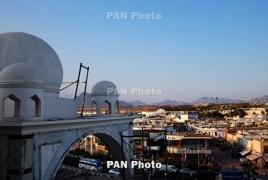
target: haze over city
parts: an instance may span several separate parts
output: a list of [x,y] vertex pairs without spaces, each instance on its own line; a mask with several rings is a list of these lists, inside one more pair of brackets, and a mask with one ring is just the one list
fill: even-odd
[[[57,53],[61,61],[64,72],[63,82],[76,81],[80,62],[90,67],[87,92],[90,92],[93,85],[102,80],[112,81],[119,88],[126,88],[130,91],[119,99],[127,101],[140,100],[147,103],[159,102],[167,99],[181,101],[192,102],[203,96],[246,100],[267,94],[268,86],[266,82],[268,61],[268,14],[267,10],[268,4],[267,0],[251,1],[247,0],[239,1],[226,0],[222,1],[217,0],[199,1],[161,1],[157,0],[151,1],[138,0],[126,1],[120,0],[106,1],[102,0],[96,1],[81,1],[74,3],[62,0],[41,2],[31,1],[0,1],[0,33],[9,32],[25,32],[39,37],[49,43]],[[160,95],[144,95],[129,93],[132,88],[162,90]],[[146,19],[130,18],[132,13],[150,14],[154,13],[162,15],[160,19]],[[61,97],[73,98],[74,92],[74,86],[63,91]],[[117,18],[116,13],[127,13],[127,18]],[[78,95],[84,90],[81,84]],[[85,77],[84,71],[81,77]]]

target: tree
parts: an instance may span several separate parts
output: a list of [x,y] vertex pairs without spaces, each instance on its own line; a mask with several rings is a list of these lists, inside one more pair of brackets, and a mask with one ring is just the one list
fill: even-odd
[[268,115],[268,109],[265,110],[267,117]]
[[164,152],[163,150],[162,156],[164,159],[163,158],[164,162],[162,162],[166,164],[173,163],[171,164],[175,163],[176,166],[179,166],[179,162],[181,161],[182,155],[177,153],[169,153],[166,149]]
[[233,117],[234,116],[240,116],[238,117],[242,118],[246,115],[248,114],[242,109],[237,109],[232,112],[228,114],[230,115],[229,116]]
[[250,180],[251,174],[256,175],[258,175],[258,172],[255,170],[259,169],[255,166],[252,166],[254,165],[250,162],[243,162],[245,163],[241,163],[242,168],[243,166],[243,171],[247,176],[247,180]]

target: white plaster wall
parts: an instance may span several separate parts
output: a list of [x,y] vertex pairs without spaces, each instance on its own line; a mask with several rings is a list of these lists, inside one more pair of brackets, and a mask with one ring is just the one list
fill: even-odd
[[14,108],[15,104],[13,100],[12,102],[12,100],[8,98],[4,100],[4,117],[14,117]]
[[40,173],[41,179],[43,179],[45,174],[49,167],[51,161],[54,155],[58,150],[60,145],[62,144],[60,143],[55,143],[51,144],[45,144],[40,146]]
[[180,117],[181,117],[181,121],[185,122],[185,120],[188,120],[188,115],[185,115],[181,114]]
[[[32,168],[34,160],[33,154],[34,150],[33,143],[33,139],[26,139],[22,140],[18,139],[10,139],[10,141],[9,146],[10,144],[9,150],[9,154],[12,154],[12,156],[9,156],[8,161],[9,167],[7,168],[15,170],[20,170],[24,171],[25,169]],[[18,160],[21,160],[21,162],[18,162]],[[23,163],[23,168],[22,166]]]
[[26,104],[27,108],[27,117],[35,117],[35,101],[33,101],[30,97],[27,101],[27,106]]
[[[100,116],[101,114],[102,113],[100,107],[101,109],[101,104],[107,100],[111,105],[111,114],[114,115],[115,113],[114,114],[115,106],[117,104],[115,104],[118,99],[118,96],[106,95],[105,96],[101,95],[92,95],[91,98],[91,104],[94,100],[97,104],[97,115]],[[107,105],[108,107],[108,104]]]
[[[42,120],[43,104],[43,91],[42,89],[24,88],[1,88],[0,91],[0,121],[7,120],[12,120],[12,118],[4,118],[4,113],[5,109],[4,105],[4,101],[8,96],[12,94],[20,100],[20,116],[14,120],[17,120],[27,121],[32,120]],[[27,108],[34,108],[32,107],[27,107],[27,103],[28,99],[35,95],[37,95],[41,102],[41,116],[39,117],[29,117],[27,114]],[[10,109],[6,111],[14,111]],[[29,110],[32,111],[34,111],[34,109]]]
[[199,115],[192,115],[184,114],[180,114],[181,120],[182,121],[184,121],[190,119],[198,119]]
[[52,98],[44,97],[44,103],[43,114],[43,118],[44,120],[51,119],[64,119],[73,118],[77,118],[77,101],[74,99],[66,99]]

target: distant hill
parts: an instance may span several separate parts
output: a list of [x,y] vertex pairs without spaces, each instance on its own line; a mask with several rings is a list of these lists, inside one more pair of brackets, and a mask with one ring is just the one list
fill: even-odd
[[259,103],[264,102],[268,102],[268,96],[266,95],[264,95],[250,100],[248,100],[248,102],[253,103]]
[[[208,97],[204,96],[191,103],[190,102],[186,102],[173,100],[174,101],[167,99],[165,100],[160,102],[151,104],[152,105],[158,106],[165,105],[184,105],[199,104],[212,103],[216,103],[216,97]],[[253,99],[247,100],[249,101],[244,101],[239,99],[235,99],[237,100],[222,97],[217,99],[217,103],[227,104],[232,103],[244,103],[246,102],[253,103],[268,102],[268,95],[262,95],[264,96],[257,97]],[[119,100],[119,105],[122,106],[139,106],[150,105],[138,100],[128,102],[121,100]],[[85,104],[85,106],[91,106],[91,95],[90,93],[86,93]],[[77,100],[79,105],[82,105],[83,93],[82,93],[76,98]],[[101,104],[104,105],[106,105],[106,103]]]
[[168,99],[161,102],[152,104],[155,105],[178,105],[178,102],[177,101],[173,101]]
[[176,104],[181,105],[191,105],[191,103],[187,102],[180,101]]
[[240,103],[244,103],[247,102],[239,99],[236,100],[235,99],[232,103],[238,104]]
[[125,101],[119,100],[119,106],[133,106]]
[[[192,104],[197,104],[212,103],[216,103],[216,97],[209,97],[203,96],[205,97],[202,97],[197,100],[192,102]],[[217,101],[217,103],[224,103],[228,104],[229,103],[233,103],[235,100],[230,99],[226,98],[218,98]]]
[[[87,106],[91,106],[91,94],[90,93],[86,93],[85,102],[85,104],[83,105]],[[78,101],[78,106],[81,106],[82,105],[83,95],[85,93],[81,93],[80,95],[76,97],[77,103]]]
[[139,106],[148,105],[146,103],[139,101],[141,100],[137,100],[135,101],[127,102],[131,105],[135,106]]

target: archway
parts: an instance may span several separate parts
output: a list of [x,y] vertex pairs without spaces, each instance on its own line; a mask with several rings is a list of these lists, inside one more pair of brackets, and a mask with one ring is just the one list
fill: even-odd
[[120,115],[119,105],[119,101],[117,100],[114,104],[114,109],[112,110],[116,113],[114,114],[119,114]]
[[9,95],[9,96],[4,99],[4,117],[19,117],[20,113],[20,101],[17,97],[12,94]]
[[112,112],[111,107],[111,103],[109,101],[105,100],[102,104],[101,102],[101,114],[112,114],[112,113],[111,110]]
[[91,106],[91,116],[97,115],[98,111],[97,110],[97,103],[94,101],[92,101]]
[[[117,137],[114,136],[109,134],[97,132],[90,132],[88,133],[83,133],[79,138],[75,138],[71,143],[71,139],[69,139],[70,141],[68,142],[66,141],[67,144],[62,145],[64,144],[59,145],[57,144],[51,148],[50,149],[54,148],[56,152],[55,153],[51,159],[51,161],[47,166],[50,170],[43,169],[42,172],[44,172],[42,175],[41,171],[41,178],[39,179],[47,179],[54,178],[63,161],[68,154],[71,149],[81,140],[89,135],[93,135],[97,137],[104,142],[108,149],[111,153],[115,161],[124,161],[127,159],[125,155],[122,159],[121,147],[119,141],[120,141],[120,137],[118,133]],[[124,175],[124,173],[127,178],[131,176],[129,167],[125,169],[121,169],[119,174]],[[49,171],[53,171],[54,172],[49,172]],[[46,154],[50,154],[48,153],[46,152]],[[52,165],[54,164],[55,166]]]
[[36,95],[33,96],[28,99],[27,100],[27,117],[40,117],[41,115],[41,102],[38,96]]

